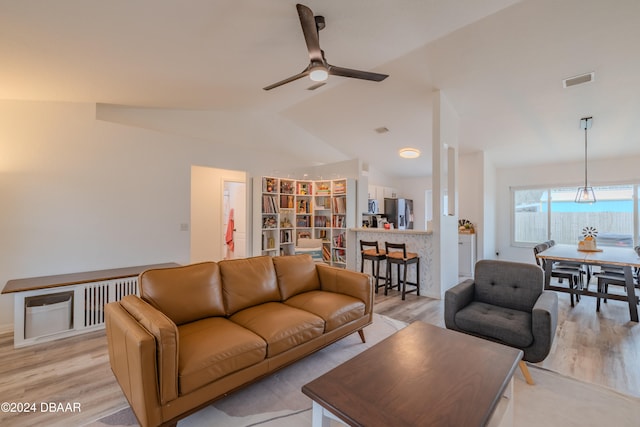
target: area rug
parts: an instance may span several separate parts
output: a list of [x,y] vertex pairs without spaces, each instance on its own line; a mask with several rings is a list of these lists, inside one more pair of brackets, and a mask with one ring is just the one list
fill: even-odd
[[[303,385],[406,326],[403,322],[375,314],[373,324],[365,329],[367,343],[363,345],[356,333],[258,382],[227,397],[180,421],[177,427],[294,427],[311,425],[311,400],[299,391]],[[529,366],[530,371],[537,385],[533,386],[527,385],[520,371],[516,371],[514,389],[514,423],[516,427],[543,426],[547,427],[600,426],[632,427],[640,425],[640,399],[622,394],[610,389],[576,380],[535,366]],[[92,427],[113,427],[136,426],[137,421],[128,407],[88,425]]]

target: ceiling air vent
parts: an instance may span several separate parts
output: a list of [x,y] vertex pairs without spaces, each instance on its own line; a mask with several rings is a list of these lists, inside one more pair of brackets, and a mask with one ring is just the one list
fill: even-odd
[[563,87],[566,88],[584,83],[588,83],[593,81],[595,77],[595,73],[593,72],[567,78],[563,80]]
[[376,132],[379,134],[383,134],[389,132],[389,129],[387,127],[383,126],[375,129],[375,133]]

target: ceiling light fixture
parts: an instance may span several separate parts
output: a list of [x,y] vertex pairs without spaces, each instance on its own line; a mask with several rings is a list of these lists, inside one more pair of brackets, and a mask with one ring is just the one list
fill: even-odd
[[327,68],[323,65],[319,64],[321,65],[315,65],[310,68],[310,71],[309,76],[312,81],[317,82],[322,82],[327,80],[329,74]]
[[588,186],[587,161],[587,133],[588,129],[592,127],[593,117],[585,117],[580,120],[581,129],[584,129],[585,133],[585,158],[584,167],[585,173],[584,186],[578,188],[575,200],[576,203],[592,203],[596,202],[596,197],[592,186]]
[[418,149],[414,148],[406,147],[408,148],[403,148],[399,150],[399,153],[400,157],[410,159],[419,157],[421,153]]

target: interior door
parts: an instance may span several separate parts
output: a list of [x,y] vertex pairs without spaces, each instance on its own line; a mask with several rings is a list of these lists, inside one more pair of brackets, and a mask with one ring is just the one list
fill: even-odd
[[223,202],[224,211],[223,216],[223,230],[225,231],[223,237],[223,251],[225,259],[246,258],[247,231],[246,214],[246,185],[244,182],[224,181]]

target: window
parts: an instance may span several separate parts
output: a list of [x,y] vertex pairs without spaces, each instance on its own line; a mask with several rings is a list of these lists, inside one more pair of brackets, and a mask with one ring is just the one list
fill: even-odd
[[598,245],[633,246],[638,212],[638,195],[640,190],[637,185],[594,186],[597,202],[593,204],[574,203],[576,187],[513,189],[513,240],[515,244],[535,244],[552,238],[556,243],[575,244],[581,237],[582,229],[587,226],[594,227],[598,230]]

